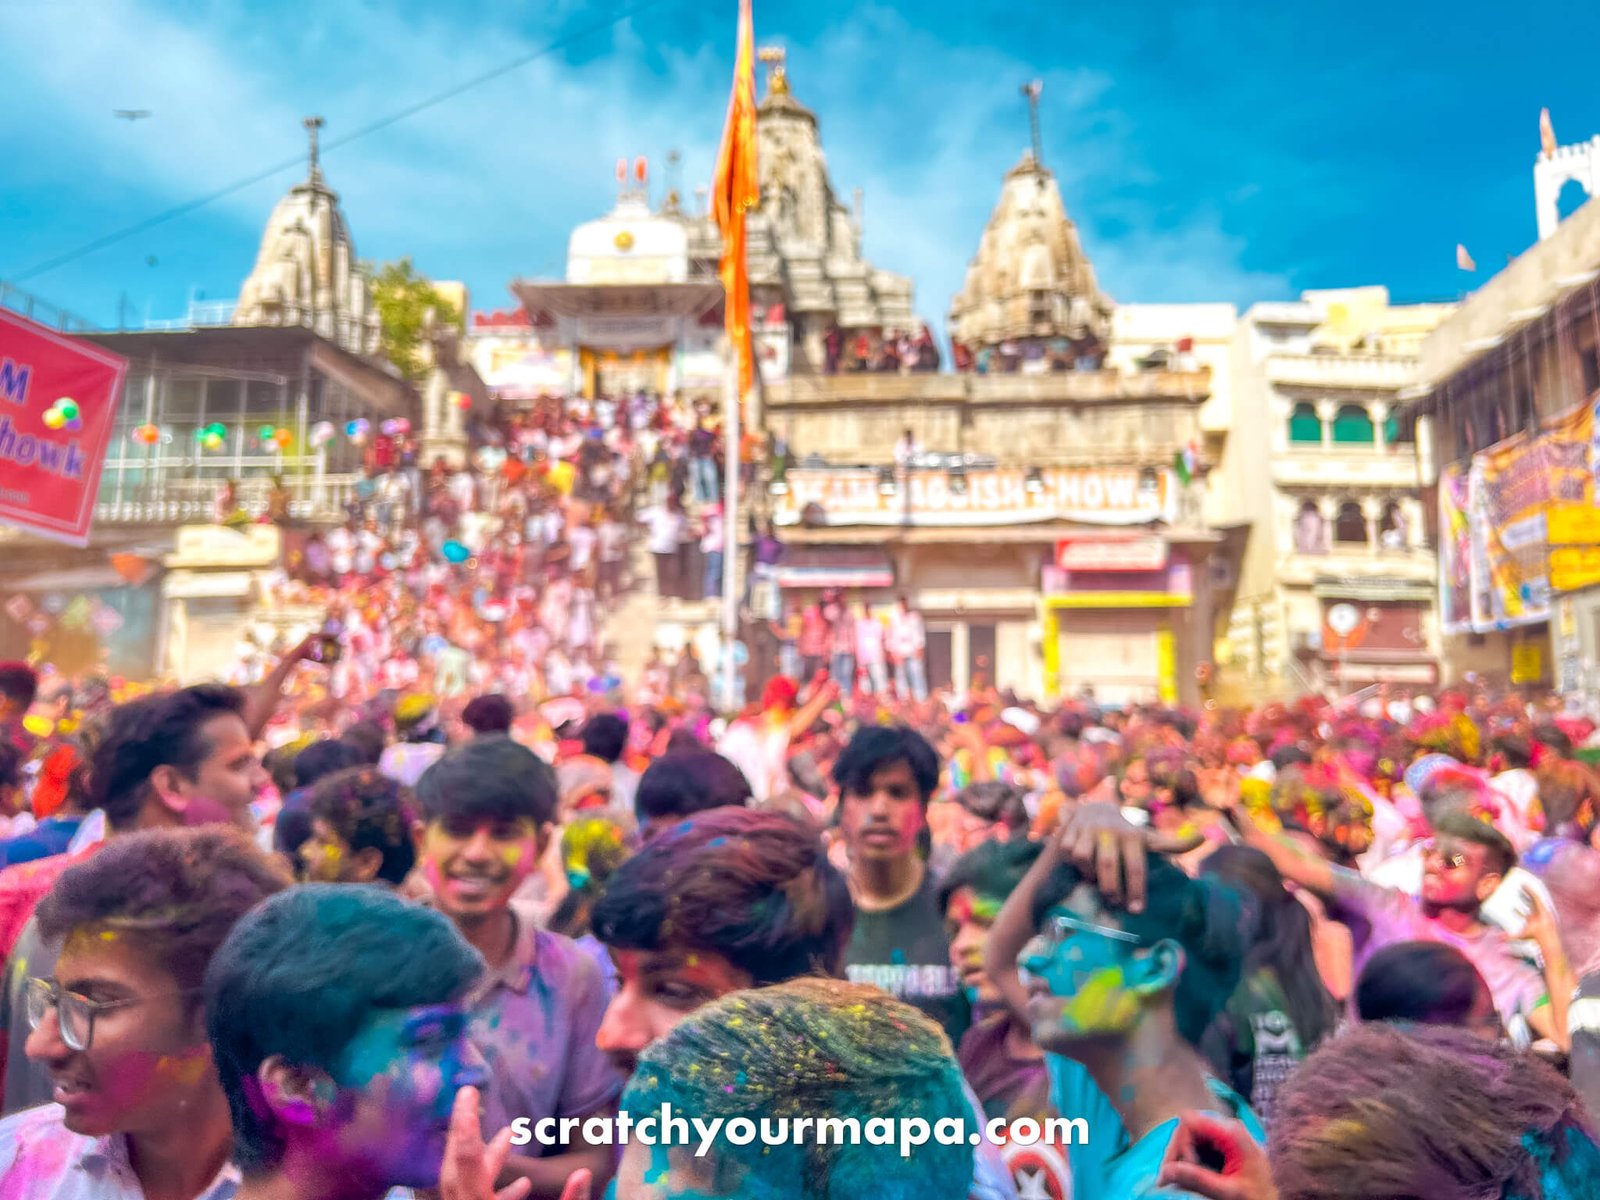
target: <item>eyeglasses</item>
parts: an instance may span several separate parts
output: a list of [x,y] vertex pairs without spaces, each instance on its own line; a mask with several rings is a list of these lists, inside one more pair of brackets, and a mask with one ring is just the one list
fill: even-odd
[[1137,946],[1143,946],[1146,940],[1139,935],[1126,931],[1082,921],[1069,916],[1057,914],[1051,917],[1047,924],[1053,941],[1059,942],[1063,940],[1072,932],[1086,932]]
[[1430,841],[1425,843],[1423,851],[1425,859],[1429,857],[1436,857],[1449,869],[1459,869],[1468,865],[1470,860],[1458,849],[1447,854],[1436,842]]
[[159,995],[108,1001],[93,1001],[79,994],[63,990],[56,981],[32,977],[26,984],[26,1011],[30,1027],[36,1030],[51,1009],[55,1011],[63,1042],[73,1051],[86,1051],[92,1043],[95,1019],[102,1013],[145,1003],[153,1000],[180,997],[195,994],[201,989],[193,988]]

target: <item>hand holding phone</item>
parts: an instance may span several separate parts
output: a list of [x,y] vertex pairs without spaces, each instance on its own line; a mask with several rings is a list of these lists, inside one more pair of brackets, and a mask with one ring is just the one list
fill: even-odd
[[329,618],[314,639],[308,656],[311,661],[324,665],[333,665],[342,658],[342,641],[343,627],[341,622],[334,618]]

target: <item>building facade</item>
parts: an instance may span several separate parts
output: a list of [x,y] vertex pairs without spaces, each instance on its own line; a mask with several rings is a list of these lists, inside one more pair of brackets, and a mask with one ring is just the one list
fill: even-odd
[[[467,354],[494,394],[513,403],[552,394],[617,395],[641,390],[720,405],[726,357],[718,266],[722,242],[709,212],[688,210],[671,188],[653,203],[647,163],[618,164],[618,200],[611,212],[572,231],[565,272],[560,280],[516,280],[511,285],[516,305],[473,314]],[[915,330],[911,280],[873,267],[861,254],[861,212],[840,202],[828,170],[817,115],[792,96],[779,52],[762,52],[773,68],[756,119],[761,204],[748,215],[748,253],[755,349],[762,380],[771,385],[796,372],[823,372],[843,344],[863,339],[874,349],[886,337]]]
[[1226,605],[1218,656],[1226,678],[1246,693],[1348,692],[1377,682],[1427,687],[1437,681],[1439,645],[1434,600],[1436,568],[1426,521],[1413,424],[1398,402],[1399,392],[1414,380],[1421,339],[1450,312],[1442,305],[1392,306],[1385,288],[1306,292],[1298,302],[1255,304],[1242,315],[1236,332],[1230,376],[1232,425],[1226,461],[1213,480],[1219,524],[1248,528]]
[[1418,381],[1406,394],[1406,410],[1418,423],[1441,549],[1440,590],[1447,656],[1454,672],[1500,683],[1554,687],[1569,695],[1600,695],[1600,522],[1595,521],[1595,405],[1600,396],[1600,204],[1590,199],[1475,292],[1422,345]]
[[[131,677],[204,678],[227,672],[240,627],[259,599],[262,578],[281,562],[282,545],[275,527],[213,527],[215,501],[225,481],[236,481],[239,506],[250,515],[264,514],[274,478],[288,488],[292,518],[309,525],[342,521],[349,492],[362,474],[364,433],[352,438],[349,423],[364,420],[374,436],[384,420],[401,417],[419,428],[424,415],[417,390],[381,356],[377,317],[339,201],[321,173],[315,145],[320,122],[312,118],[308,174],[277,203],[264,229],[257,260],[236,302],[194,304],[184,319],[152,322],[138,331],[75,331],[130,361],[103,472],[90,543],[80,551],[0,528],[0,592],[16,598],[0,612],[0,657],[24,657],[36,649],[66,670],[103,670]],[[436,404],[446,421],[460,422],[457,408]],[[455,386],[472,392],[472,380],[462,373]]]
[[789,551],[780,578],[792,603],[804,603],[826,585],[847,588],[847,599],[884,608],[903,595],[927,621],[929,682],[963,689],[981,678],[1031,697],[1091,693],[1104,703],[1192,702],[1199,696],[1199,666],[1211,660],[1210,559],[1221,539],[1205,525],[1201,413],[1213,394],[1210,372],[1195,359],[1109,363],[1113,307],[1098,287],[1052,174],[1029,154],[1008,175],[949,316],[956,373],[815,375],[797,372],[767,393],[766,427],[800,459],[780,483],[774,514]]

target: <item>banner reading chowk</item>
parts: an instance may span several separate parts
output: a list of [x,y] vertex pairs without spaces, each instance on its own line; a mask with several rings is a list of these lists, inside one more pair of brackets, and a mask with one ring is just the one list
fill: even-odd
[[102,469],[127,368],[127,361],[83,340],[60,333],[5,309],[0,309],[0,521],[71,545],[87,544]]
[[1000,468],[966,471],[964,489],[956,488],[945,471],[912,471],[908,496],[903,478],[897,478],[894,490],[886,494],[877,471],[858,469],[792,469],[786,473],[787,494],[777,498],[773,520],[780,525],[798,524],[811,504],[819,507],[828,526],[964,526],[1009,525],[1056,520],[1109,525],[1128,525],[1171,519],[1176,489],[1166,469],[1143,478],[1137,468],[1046,468],[1032,490],[1025,470]]

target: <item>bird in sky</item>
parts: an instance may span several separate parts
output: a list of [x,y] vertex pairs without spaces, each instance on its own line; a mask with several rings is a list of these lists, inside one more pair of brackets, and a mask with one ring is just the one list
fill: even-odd
[[114,117],[132,122],[151,117],[152,113],[148,110],[120,109],[114,111]]

